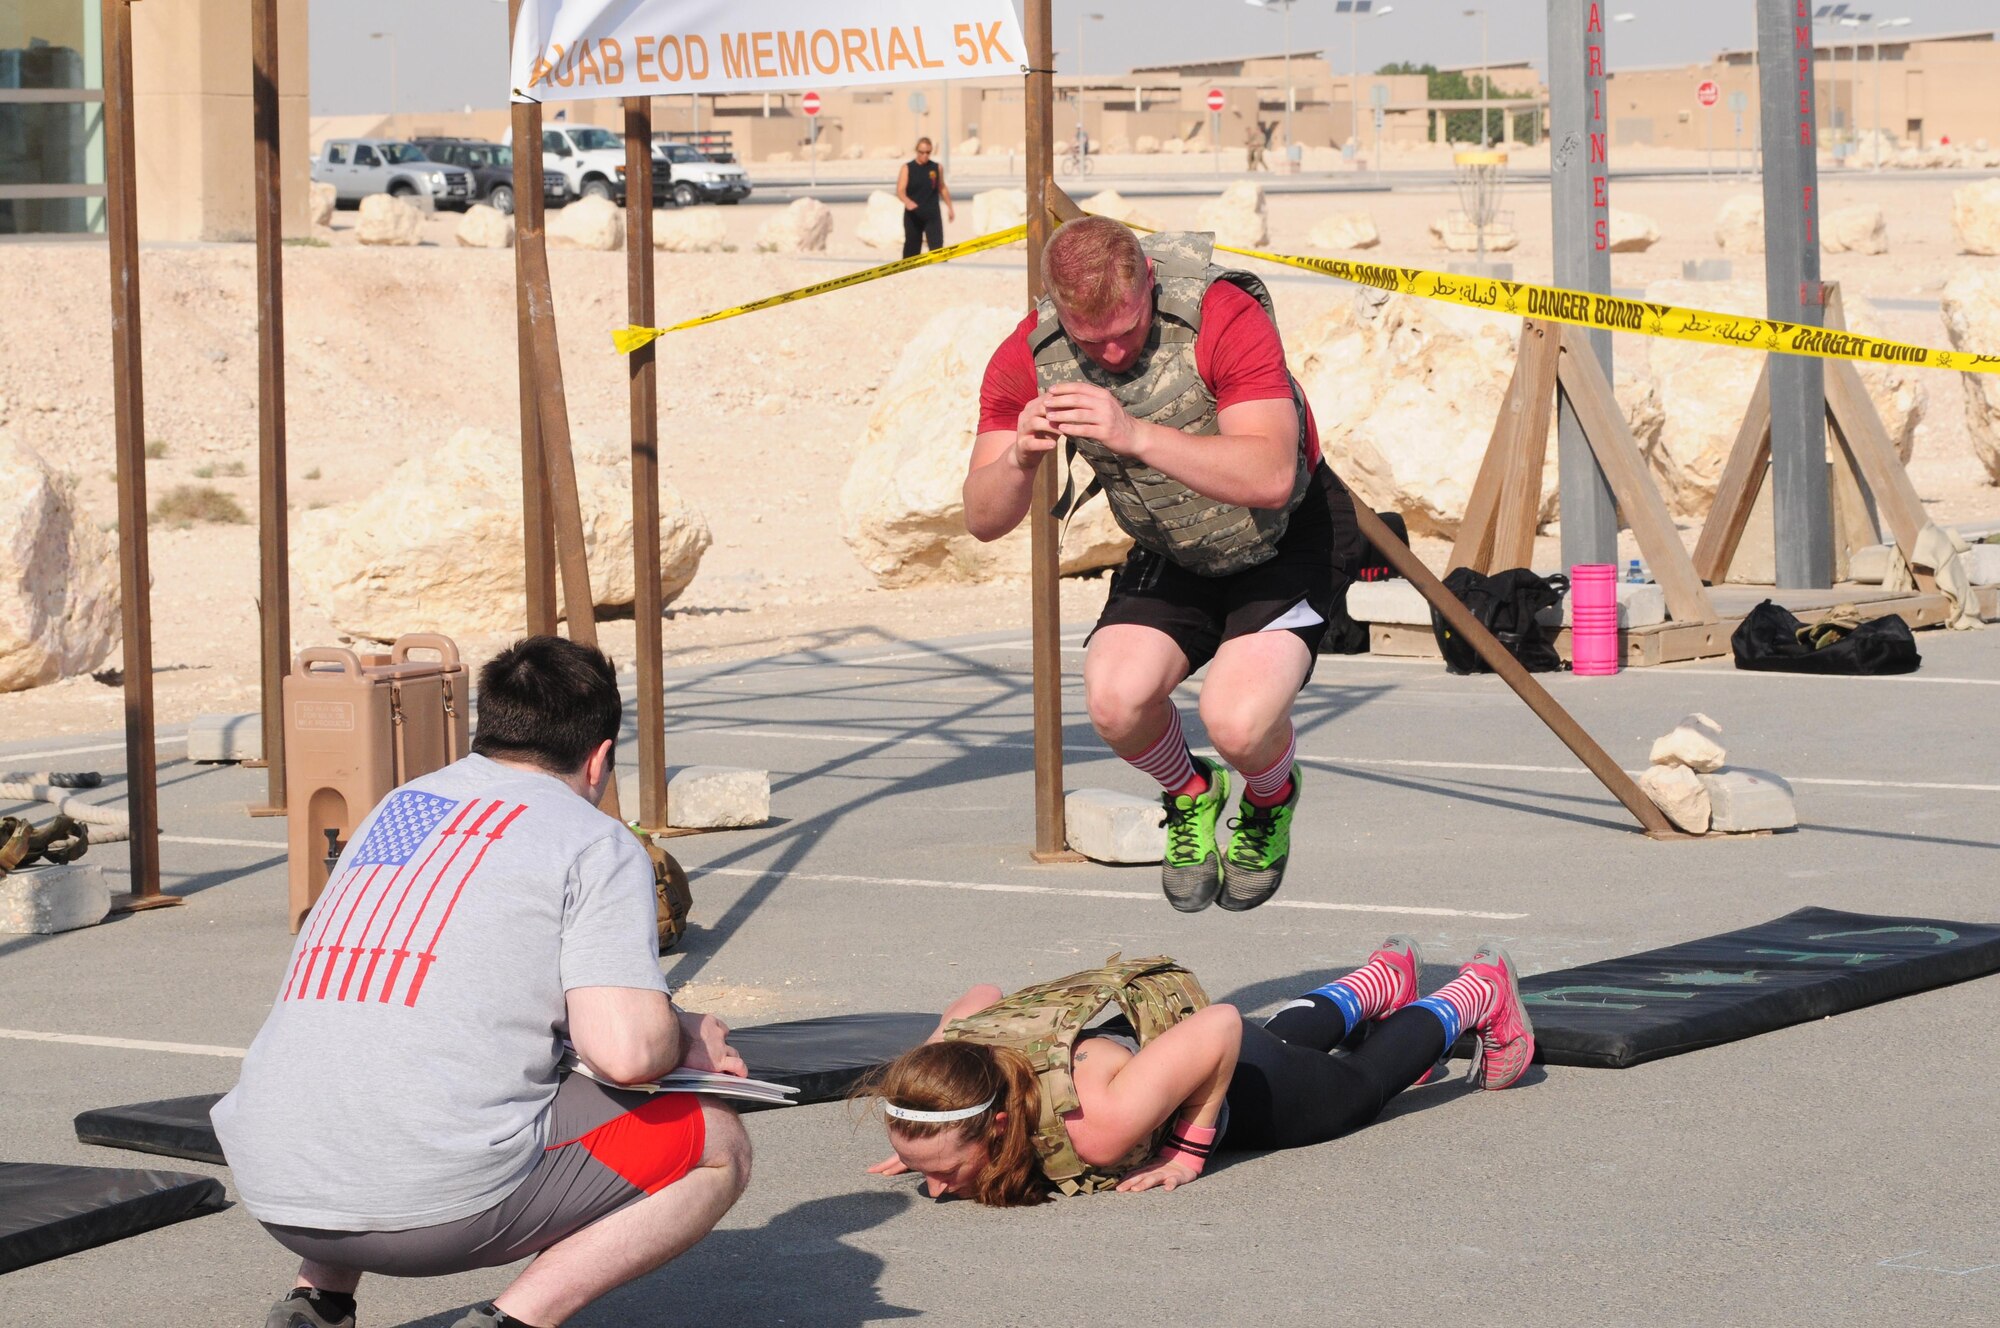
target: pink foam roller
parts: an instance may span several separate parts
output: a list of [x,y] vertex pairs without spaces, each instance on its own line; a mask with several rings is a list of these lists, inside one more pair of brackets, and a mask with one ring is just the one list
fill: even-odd
[[1583,564],[1571,568],[1571,660],[1573,673],[1582,676],[1605,676],[1617,673],[1619,666],[1615,566],[1608,564]]

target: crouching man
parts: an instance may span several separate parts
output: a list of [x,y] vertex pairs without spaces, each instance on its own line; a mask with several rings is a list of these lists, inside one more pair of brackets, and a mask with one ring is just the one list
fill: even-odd
[[246,1208],[302,1262],[296,1287],[271,1309],[266,1328],[352,1328],[360,1276],[436,1277],[535,1257],[498,1299],[465,1313],[456,1328],[553,1327],[608,1291],[660,1266],[703,1238],[743,1192],[751,1168],[748,1140],[733,1111],[710,1098],[608,1088],[583,1074],[558,1075],[565,1037],[601,1079],[637,1085],[681,1066],[744,1074],[720,1021],[673,1008],[657,961],[654,883],[647,855],[626,828],[595,807],[612,775],[621,704],[611,663],[598,651],[549,636],[519,641],[481,670],[473,755],[395,790],[360,824],[299,936],[274,1007],[248,1053],[238,1086],[214,1108],[213,1121]]

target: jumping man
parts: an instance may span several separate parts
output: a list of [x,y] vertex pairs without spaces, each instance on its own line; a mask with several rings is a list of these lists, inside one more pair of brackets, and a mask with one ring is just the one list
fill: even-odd
[[[1161,783],[1166,811],[1165,894],[1182,911],[1255,908],[1278,891],[1301,789],[1291,712],[1363,548],[1347,491],[1322,462],[1313,414],[1287,369],[1267,289],[1255,276],[1213,264],[1211,235],[1162,232],[1141,241],[1120,222],[1084,217],[1056,230],[1042,256],[1046,296],[995,353],[984,375],[980,424],[963,493],[968,531],[981,541],[1001,538],[1028,514],[1034,470],[1062,439],[1084,455],[1135,547],[1115,576],[1085,659],[1086,698],[1093,727],[1117,755]],[[1226,767],[1191,754],[1171,693],[1204,664],[1210,668],[1199,699],[1203,726],[1225,763],[1243,775],[1243,798],[1226,847],[1216,837],[1231,785]]]

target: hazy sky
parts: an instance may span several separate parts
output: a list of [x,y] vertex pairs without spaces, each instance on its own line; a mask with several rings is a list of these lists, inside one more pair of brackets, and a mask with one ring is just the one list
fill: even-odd
[[[406,111],[498,107],[506,102],[506,5],[488,0],[313,0],[310,7],[312,112],[316,114],[387,112],[391,98],[389,39],[370,39],[371,32],[393,32],[397,66],[396,99]],[[1074,73],[1078,13],[1102,14],[1084,25],[1084,72],[1101,73],[1210,55],[1281,51],[1283,19],[1240,0],[1057,0],[1054,14],[1059,69]],[[1706,58],[1721,48],[1753,45],[1755,0],[1609,0],[1607,10],[1636,17],[1611,29],[1608,54],[1612,67],[1687,63]],[[1481,21],[1463,14],[1482,0],[1391,0],[1394,12],[1360,22],[1362,68],[1400,60],[1463,65],[1481,60]],[[1850,7],[1882,17],[1910,16],[1907,35],[1991,27],[2000,22],[1997,0],[1873,0]],[[1492,60],[1542,59],[1545,49],[1546,0],[1484,0]],[[1334,0],[1297,0],[1291,21],[1294,50],[1323,49],[1338,70],[1350,66],[1349,19],[1335,15]]]

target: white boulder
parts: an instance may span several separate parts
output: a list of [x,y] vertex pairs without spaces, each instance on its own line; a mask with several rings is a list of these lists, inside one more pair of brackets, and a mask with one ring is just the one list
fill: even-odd
[[981,140],[976,136],[970,136],[959,143],[953,151],[958,155],[973,157],[979,155],[982,149]]
[[337,193],[336,187],[329,183],[315,181],[311,184],[309,200],[310,224],[316,227],[329,226],[336,207]]
[[1744,194],[1730,198],[1717,213],[1714,234],[1716,242],[1724,253],[1740,255],[1755,255],[1764,253],[1764,207],[1761,195]]
[[625,241],[625,224],[623,210],[608,198],[585,196],[550,214],[546,229],[547,239],[551,245],[594,251],[612,251],[622,249]]
[[1823,214],[1820,219],[1822,247],[1828,253],[1852,252],[1875,255],[1888,252],[1887,224],[1883,209],[1878,205],[1864,204],[1845,207]]
[[972,217],[975,233],[982,236],[1023,224],[1026,220],[1027,198],[1025,189],[995,189],[980,192],[973,198]]
[[[1441,303],[1400,298],[1373,289],[1359,290],[1286,340],[1291,367],[1312,402],[1337,404],[1318,413],[1322,444],[1335,470],[1376,510],[1401,510],[1414,534],[1453,536],[1461,521],[1514,366],[1520,326],[1519,319]],[[1550,444],[1544,469],[1543,514],[1551,512],[1556,488],[1556,448]]]
[[834,222],[830,209],[814,198],[799,198],[765,222],[758,233],[757,246],[758,250],[788,254],[825,252]]
[[1982,256],[2000,255],[2000,179],[1988,179],[1966,185],[1954,191],[1952,198],[1951,219],[1960,252]]
[[869,194],[863,215],[857,227],[856,238],[868,248],[900,251],[904,241],[904,206],[893,193],[877,190]]
[[17,691],[96,670],[105,664],[121,641],[120,590],[115,541],[82,515],[72,482],[8,430],[0,429],[0,692]]
[[[519,630],[526,579],[518,552],[523,538],[519,441],[483,429],[465,428],[437,448],[419,447],[360,500],[303,514],[298,520],[294,560],[303,596],[345,633],[382,641],[410,631],[436,631],[451,635]],[[625,447],[579,443],[574,448],[593,598],[599,609],[629,608],[635,597],[630,466]],[[669,603],[692,581],[712,537],[703,518],[664,482],[660,493],[661,591]]]
[[1163,223],[1155,216],[1142,210],[1138,205],[1127,199],[1115,190],[1104,190],[1081,202],[1079,206],[1087,213],[1120,221],[1137,228],[1156,231],[1163,228]]
[[1217,243],[1239,247],[1256,247],[1267,243],[1269,234],[1265,198],[1262,186],[1252,181],[1240,180],[1229,185],[1220,196],[1204,203],[1199,210],[1199,230],[1213,232]]
[[[1678,515],[1705,517],[1763,365],[1763,355],[1723,346],[1655,338],[1647,340],[1647,385],[1652,399],[1643,426],[1636,420],[1634,429],[1671,509]],[[1879,418],[1902,459],[1908,461],[1929,398],[1919,372],[1907,366],[1869,362],[1857,366]],[[1724,314],[1761,317],[1766,305],[1762,285],[1665,280],[1647,286],[1644,298],[1650,302],[1705,309]],[[1878,314],[1871,302],[1857,295],[1844,297],[1849,330],[1866,335],[1882,335]]]
[[1133,151],[1138,154],[1157,154],[1160,150],[1160,141],[1155,135],[1141,134],[1134,140]]
[[720,252],[727,246],[727,227],[718,208],[699,207],[694,208],[657,209],[652,213],[653,244],[656,250],[675,253],[697,253]]
[[515,242],[516,226],[514,217],[485,204],[478,204],[469,208],[459,222],[455,230],[456,244],[463,247],[496,249],[512,247]]
[[1722,728],[1706,714],[1695,712],[1683,717],[1672,730],[1655,741],[1651,749],[1649,760],[1653,766],[1678,765],[1699,772],[1710,772],[1720,769],[1726,759],[1726,751],[1719,741]]
[[[1429,226],[1433,247],[1450,252],[1477,252],[1482,244],[1479,230],[1463,212],[1450,212],[1434,219]],[[1509,225],[1497,221],[1486,228],[1484,236],[1484,249],[1489,253],[1506,252],[1518,247],[1519,234]]]
[[364,197],[359,205],[358,242],[364,245],[411,246],[420,244],[422,213],[414,206],[390,194],[375,194]]
[[1381,236],[1372,215],[1365,211],[1350,211],[1328,215],[1317,222],[1310,231],[1309,242],[1314,248],[1331,252],[1342,252],[1374,248],[1380,244]]
[[1660,240],[1660,231],[1655,221],[1646,215],[1611,207],[1608,211],[1609,251],[1615,254],[1645,252]]
[[1674,826],[1686,833],[1700,835],[1708,832],[1711,821],[1710,795],[1701,775],[1684,765],[1652,765],[1639,777],[1638,786],[1660,809]]
[[[962,489],[976,425],[975,407],[983,374],[991,355],[1021,321],[1019,308],[963,305],[938,313],[913,336],[879,394],[840,497],[842,536],[877,583],[890,588],[938,581],[980,581],[1028,574],[1028,522],[1000,541],[981,543],[965,532]],[[1071,521],[1062,549],[1062,569],[1067,573],[1095,570],[1119,563],[1131,543],[1110,517],[1108,503],[1099,497]]]
[[[2000,272],[1985,268],[1963,267],[1948,280],[1942,295],[1942,307],[1947,333],[1955,350],[1984,354],[2000,354]],[[1993,483],[2000,484],[2000,375],[1985,373],[1961,373],[1960,380],[1965,396],[1966,417],[1972,448]]]

